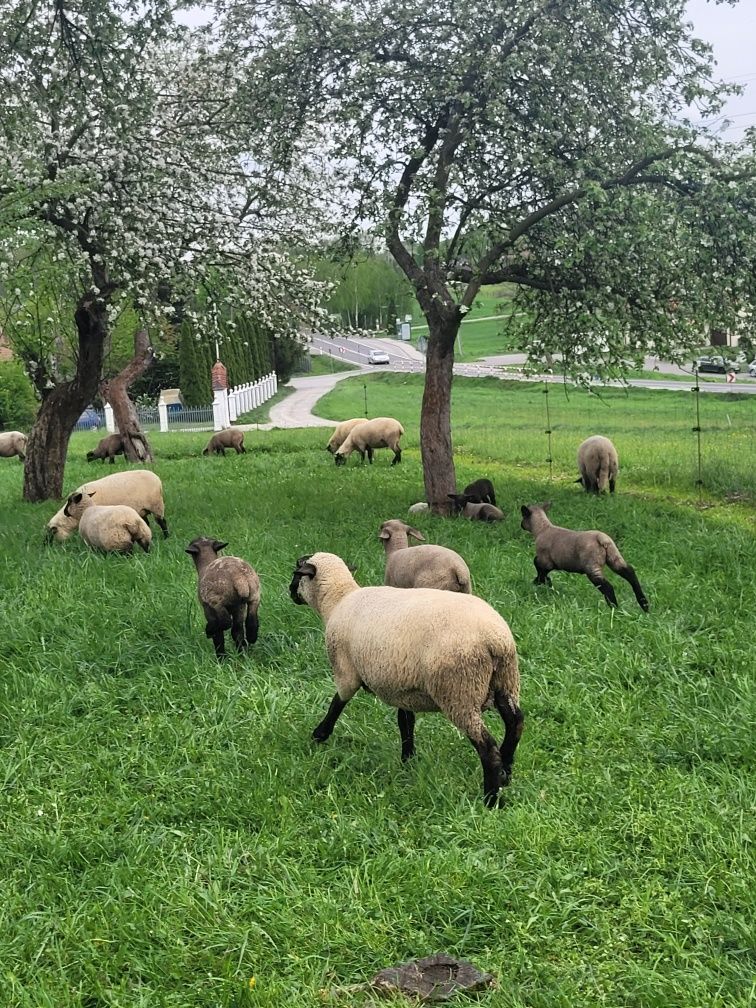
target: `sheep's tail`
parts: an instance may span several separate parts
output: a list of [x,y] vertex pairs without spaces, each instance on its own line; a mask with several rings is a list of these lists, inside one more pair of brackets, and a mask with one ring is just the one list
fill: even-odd
[[607,535],[603,533],[599,533],[598,540],[605,552],[605,562],[610,568],[616,572],[618,568],[623,568],[627,566],[623,557],[613,540]]

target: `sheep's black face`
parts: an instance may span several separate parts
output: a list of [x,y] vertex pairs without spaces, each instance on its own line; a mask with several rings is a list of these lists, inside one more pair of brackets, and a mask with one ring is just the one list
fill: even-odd
[[82,499],[82,493],[76,493],[71,495],[70,495],[64,507],[64,515],[68,517],[72,517],[70,513],[69,508],[72,504],[78,504]]
[[335,464],[338,466],[346,464],[346,457],[337,453],[335,456]]
[[309,561],[311,555],[307,555],[298,560],[289,589],[290,595],[295,604],[307,604],[306,601],[299,596],[299,585],[303,577],[312,577],[316,574],[316,569]]

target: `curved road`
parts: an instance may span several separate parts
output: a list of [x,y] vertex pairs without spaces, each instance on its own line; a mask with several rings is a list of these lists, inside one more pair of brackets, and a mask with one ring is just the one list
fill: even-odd
[[[313,415],[311,411],[316,402],[340,381],[357,375],[379,371],[419,373],[425,370],[425,357],[410,344],[393,339],[341,337],[331,339],[313,336],[311,346],[322,353],[357,365],[358,370],[291,379],[287,387],[293,387],[295,391],[270,409],[270,423],[241,425],[241,429],[299,428],[316,426],[333,427],[337,423]],[[502,366],[514,367],[524,364],[527,356],[521,353],[485,358],[473,364],[454,364],[454,374],[469,377],[493,376],[503,380],[524,380],[562,383],[561,375],[528,375],[516,370],[503,371]],[[694,379],[690,375],[690,382],[670,380],[630,379],[626,384],[633,387],[660,390],[681,391],[690,390]],[[756,382],[738,382],[732,385],[725,382],[706,381],[700,384],[701,392],[722,393],[756,393]],[[368,354],[371,349],[385,350],[391,359],[388,365],[367,365]],[[659,361],[659,367],[671,373],[684,374],[683,370]],[[603,387],[624,387],[622,382],[599,383]],[[650,358],[646,363],[648,371],[658,362]]]

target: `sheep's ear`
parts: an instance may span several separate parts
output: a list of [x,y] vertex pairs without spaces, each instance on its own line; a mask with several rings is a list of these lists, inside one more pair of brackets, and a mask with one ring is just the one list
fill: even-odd
[[195,556],[199,554],[200,550],[196,545],[192,544],[184,550],[189,555]]
[[526,505],[521,505],[521,513],[524,518],[530,517],[531,512],[530,507]]
[[391,534],[389,530],[381,528],[378,535],[379,539],[383,540],[387,540],[391,538]]
[[424,535],[418,530],[409,526],[407,529],[407,535],[412,537],[420,541],[424,541],[425,539]]
[[94,492],[88,493],[88,497],[92,497],[95,495],[96,491],[92,491]]
[[311,555],[307,555],[298,559],[296,565],[295,574],[299,574],[303,576],[314,577],[317,572],[315,566],[309,562]]
[[546,512],[550,509],[551,505],[552,502],[548,501],[547,502],[543,502],[540,506],[543,511]]
[[79,503],[82,499],[84,494],[80,493],[75,493],[71,498],[71,502],[74,503]]
[[228,546],[228,542],[222,542],[215,539],[212,544],[212,548],[216,553]]

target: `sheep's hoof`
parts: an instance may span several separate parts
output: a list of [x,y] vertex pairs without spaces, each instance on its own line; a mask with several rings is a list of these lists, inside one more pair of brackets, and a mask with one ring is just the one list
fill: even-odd
[[312,738],[315,743],[321,744],[325,742],[330,737],[330,733],[324,731],[318,727],[312,733]]

